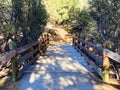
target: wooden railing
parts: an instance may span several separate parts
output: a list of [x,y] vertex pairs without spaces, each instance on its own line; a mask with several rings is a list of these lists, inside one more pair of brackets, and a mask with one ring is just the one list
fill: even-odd
[[[73,38],[73,47],[78,51],[84,54],[86,55],[84,56],[90,57],[86,59],[90,59],[88,61],[93,67],[96,72],[101,76],[104,81],[108,81],[109,79],[109,72],[111,64],[111,61],[115,61],[116,62],[120,65],[120,55],[109,50],[101,47],[99,46],[97,46],[90,42],[82,40],[76,36],[74,37]],[[118,72],[118,76],[120,75],[119,72],[120,71],[116,71]]]
[[21,77],[24,73],[25,70],[32,64],[36,61],[38,56],[41,55],[43,55],[45,52],[49,44],[49,36],[47,32],[46,34],[42,34],[40,38],[40,40],[32,42],[31,44],[28,44],[16,49],[17,50],[13,50],[9,52],[1,57],[0,58],[0,65],[5,67],[7,62],[10,62],[11,64],[9,68],[10,68],[10,72],[12,73],[12,77],[13,81],[15,81],[21,78]]

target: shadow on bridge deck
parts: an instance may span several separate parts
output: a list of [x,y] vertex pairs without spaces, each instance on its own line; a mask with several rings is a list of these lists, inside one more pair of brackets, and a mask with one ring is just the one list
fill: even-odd
[[20,85],[19,90],[118,90],[118,88],[117,87],[113,87],[109,85],[103,85],[91,72],[93,71],[89,67],[84,59],[84,57],[80,56],[80,55],[77,51],[72,48],[72,46],[67,44],[62,44],[64,45],[56,45],[50,46],[48,49],[48,53],[47,51],[46,56],[40,57],[39,58],[36,63],[36,64],[32,66],[27,70],[25,75],[23,76],[22,80],[19,81]]

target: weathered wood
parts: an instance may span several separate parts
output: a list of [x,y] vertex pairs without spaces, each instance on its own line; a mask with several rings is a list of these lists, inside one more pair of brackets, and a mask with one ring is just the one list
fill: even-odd
[[[42,36],[40,40],[41,41],[37,41],[33,42],[30,44],[25,45],[16,49],[17,50],[13,50],[5,54],[4,56],[0,57],[0,63],[2,64],[6,64],[7,61],[11,60],[12,66],[12,77],[13,81],[16,81],[17,80],[17,76],[18,74],[18,78],[23,74],[27,67],[28,69],[29,65],[33,64],[36,60],[36,58],[38,51],[45,51],[48,46],[49,42],[49,37],[47,33],[46,35],[42,35]],[[18,66],[22,65],[23,63],[23,67],[22,69],[18,69],[21,68]],[[26,60],[30,59],[29,60],[29,61]],[[25,54],[24,56],[22,55]],[[25,63],[22,62],[27,62]],[[17,57],[18,56],[20,57]]]
[[16,62],[17,60],[17,56],[15,56],[12,61],[11,63],[12,67],[12,79],[14,82],[18,79],[16,78],[17,72],[17,66]]
[[102,69],[98,66],[90,59],[89,59],[87,55],[83,53],[80,49],[76,48],[79,53],[80,51],[80,53],[85,59],[90,66],[94,71],[95,72],[102,78]]
[[32,49],[32,45],[31,44],[27,44],[29,45],[26,45],[16,49],[17,53],[20,54],[30,49],[31,47]]
[[32,46],[35,46],[39,44],[39,41],[36,41],[32,43]]
[[29,68],[31,65],[32,64],[36,61],[37,58],[34,58],[34,59],[30,61],[30,62],[23,66],[23,67],[17,74],[17,79],[19,80],[22,76],[27,68]]
[[4,54],[6,55],[3,55],[0,59],[1,64],[4,64],[12,58],[16,56],[16,52],[17,51],[13,50],[7,53]]
[[102,69],[103,75],[103,81],[108,81],[109,80],[109,76],[110,66],[110,62],[108,57],[104,55],[102,56],[103,60],[103,65]]
[[17,73],[17,79],[20,79],[24,73],[25,71],[32,63],[28,62],[30,63],[27,63],[27,65],[24,65],[22,69]]
[[[50,42],[48,41],[49,40],[48,38],[47,35],[42,35],[41,39],[40,39],[40,41],[38,41],[31,44],[32,47],[37,46],[37,47],[34,48],[34,49],[32,50],[33,51],[25,55],[19,60],[19,62],[18,62],[19,64],[26,61],[26,60],[30,58],[31,55],[33,55],[34,56],[38,52],[38,49],[40,52],[42,51],[43,52],[44,50],[46,50],[47,47],[48,47],[48,43]],[[17,75],[18,76],[18,80],[24,74],[24,72],[31,64],[35,62],[35,59],[31,60],[26,65],[23,66],[23,68],[18,72],[18,75]],[[26,51],[26,50],[29,50],[31,47],[28,46],[28,48],[26,50],[21,51],[21,53]],[[37,45],[38,45],[38,46]]]
[[34,54],[36,54],[38,52],[39,48],[37,47],[38,48],[34,49]]
[[103,62],[103,60],[99,57],[95,55],[95,54],[91,52],[86,48],[80,45],[79,45],[84,52],[93,60],[95,64],[101,68],[102,68]]
[[87,42],[80,39],[78,40],[80,41],[84,44],[88,46],[86,47],[91,47],[98,53],[100,54],[98,55],[103,55],[103,48],[99,46],[97,46],[91,43],[92,42]]
[[26,51],[35,46],[39,44],[39,41],[36,41],[32,43],[21,47],[17,49],[17,53],[20,54]]
[[73,38],[73,46],[76,46],[78,42],[78,37],[77,36]]
[[[104,81],[108,81],[109,79],[109,74],[110,66],[110,62],[109,58],[113,60],[111,61],[114,61],[118,63],[120,63],[120,55],[109,50],[102,47],[98,46],[95,45],[90,42],[84,41],[78,38],[78,43],[77,41],[75,44],[75,40],[76,42],[77,40],[73,39],[74,41],[73,42],[74,46],[77,50],[81,50],[80,49],[88,56],[94,61],[94,63],[102,69],[102,74],[103,76],[102,77]],[[103,56],[102,57],[102,58],[99,57]]]
[[97,46],[89,42],[84,41],[79,39],[79,41],[83,41],[82,42],[90,47],[92,47],[95,51],[101,55],[103,55],[103,54],[108,57],[114,60],[119,63],[120,63],[120,55],[107,49],[103,48],[99,46]]
[[32,51],[31,59],[35,58],[34,57],[34,50],[33,46],[30,50],[31,53]]
[[17,62],[18,66],[19,65],[23,62],[24,62],[30,58],[32,57],[33,52],[30,52],[28,53],[22,57],[20,57],[20,58]]
[[104,49],[103,52],[104,55],[114,60],[119,63],[120,63],[120,55],[111,51],[107,49]]

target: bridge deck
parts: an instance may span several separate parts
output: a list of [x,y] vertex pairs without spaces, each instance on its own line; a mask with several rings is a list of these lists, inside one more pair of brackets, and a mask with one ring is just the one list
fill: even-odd
[[84,57],[80,56],[80,55],[71,45],[65,44],[61,44],[63,45],[54,45],[49,47],[47,52],[46,55],[47,56],[41,57],[40,56],[38,61],[37,59],[37,63],[29,68],[29,70],[27,70],[25,75],[23,77],[19,82],[20,83],[20,87],[19,90],[108,90],[103,87],[101,87],[101,84],[96,80],[94,75],[91,74],[92,70],[89,67],[84,59]]

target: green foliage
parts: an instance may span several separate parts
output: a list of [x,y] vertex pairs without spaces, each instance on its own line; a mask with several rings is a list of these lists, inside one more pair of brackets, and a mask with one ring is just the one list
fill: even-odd
[[79,9],[81,11],[82,10],[85,5],[86,7],[85,2],[85,0],[43,0],[44,6],[45,4],[46,9],[49,14],[50,18],[49,16],[49,20],[53,20],[59,22],[57,23],[61,23],[67,20],[69,20],[69,13],[71,9],[72,11],[72,7],[74,9]]
[[7,34],[14,31],[12,26],[11,17],[11,3],[10,5],[8,0],[3,0],[1,1],[0,2],[0,33],[4,34],[4,36],[5,36],[9,35]]
[[66,28],[72,30],[76,30],[79,34],[81,31],[81,34],[88,33],[88,30],[90,33],[90,29],[91,27],[93,31],[94,30],[93,25],[96,25],[92,23],[94,22],[93,21],[91,17],[90,16],[90,10],[88,10],[88,6],[90,5],[87,4],[87,0],[43,0],[44,6],[45,4],[46,9],[49,14],[49,19],[50,21],[54,20],[52,21],[57,21],[58,24],[63,24]]
[[120,32],[120,26],[119,28],[120,24],[119,26],[120,20],[120,0],[91,0],[90,5],[91,5],[90,9],[91,7],[91,17],[96,21],[97,25],[98,31],[101,37],[103,42],[105,42],[105,41],[110,39],[110,40],[114,42],[114,46],[113,48],[114,52],[116,49],[117,51],[120,46],[119,45],[119,41],[120,39],[118,37],[120,36],[118,35]]
[[90,14],[90,12],[88,10],[84,9],[81,11],[78,9],[74,9],[73,7],[71,11],[70,9],[69,16],[70,18],[69,19],[70,21],[74,21],[79,24],[80,27],[83,31],[83,29],[86,30],[87,29],[87,25],[88,25],[91,19]]
[[29,18],[28,19],[29,23],[28,21],[29,25],[27,26],[29,26],[31,31],[30,31],[28,35],[29,35],[29,36],[32,40],[36,40],[39,36],[38,34],[37,36],[38,32],[37,32],[40,27],[40,25],[45,25],[47,21],[47,15],[43,5],[42,5],[40,1],[37,2],[36,0],[32,0],[32,1],[29,7],[29,12],[28,16]]
[[[44,7],[41,3],[41,0],[1,0],[0,3],[0,33],[4,34],[4,37],[8,39],[7,40],[9,39],[11,35],[14,35],[17,42],[18,40],[19,44],[22,40],[23,42],[21,43],[25,44],[27,43],[27,39],[30,38],[32,39],[30,40],[37,40],[38,36],[39,36],[41,31],[40,30],[41,25],[45,25],[47,21],[47,16],[48,18],[46,11]],[[38,31],[39,29],[39,33]]]

